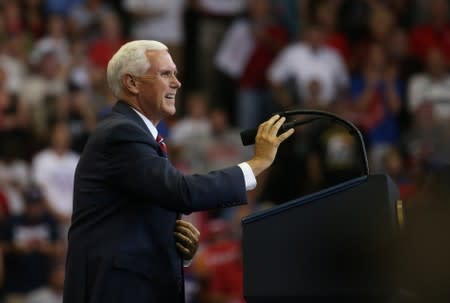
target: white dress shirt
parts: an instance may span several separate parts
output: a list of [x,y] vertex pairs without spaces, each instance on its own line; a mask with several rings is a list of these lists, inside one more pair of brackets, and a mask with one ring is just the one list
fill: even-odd
[[[244,178],[245,182],[245,186],[247,191],[254,189],[256,187],[257,183],[255,176],[251,168],[247,162],[243,162],[239,164],[238,165],[243,173]],[[141,113],[135,109],[134,108],[132,109],[136,112],[146,125],[155,140],[158,134],[158,132],[156,128],[150,120]]]

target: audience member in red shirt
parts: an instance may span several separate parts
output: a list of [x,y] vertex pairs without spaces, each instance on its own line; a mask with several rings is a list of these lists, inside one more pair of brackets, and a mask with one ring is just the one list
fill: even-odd
[[335,1],[329,0],[318,1],[318,2],[314,15],[314,22],[318,23],[323,27],[326,34],[326,44],[331,47],[337,50],[347,63],[349,62],[351,53],[347,37],[343,32],[338,31],[337,26],[337,12],[339,8],[339,3]]
[[414,55],[421,60],[423,61],[429,49],[437,47],[443,50],[447,58],[447,65],[450,61],[450,27],[448,10],[449,12],[449,4],[447,0],[431,0],[429,3],[429,21],[422,25],[417,26],[410,32],[410,40],[411,50]]
[[214,219],[209,222],[208,226],[207,237],[209,241],[207,245],[203,249],[198,252],[193,265],[193,270],[203,281],[199,296],[200,302],[244,303],[243,294],[243,270],[241,258],[241,249],[240,242],[233,238],[230,223],[222,219]]
[[94,40],[90,48],[89,55],[94,67],[98,68],[102,70],[106,70],[107,65],[109,61],[112,56],[126,41],[123,36],[120,21],[116,15],[112,13],[103,16],[101,23],[101,33],[100,37]]

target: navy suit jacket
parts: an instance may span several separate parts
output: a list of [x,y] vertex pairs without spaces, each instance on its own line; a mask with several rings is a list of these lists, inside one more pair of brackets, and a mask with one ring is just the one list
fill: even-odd
[[245,180],[241,169],[237,166],[201,175],[186,176],[177,171],[166,158],[143,121],[126,103],[119,101],[113,108],[112,114],[102,121],[90,138],[83,152],[75,173],[74,200],[72,222],[69,232],[69,239],[64,296],[64,303],[181,302],[182,292],[182,275],[179,255],[177,254],[173,232],[177,213],[185,213],[242,204],[246,202]]

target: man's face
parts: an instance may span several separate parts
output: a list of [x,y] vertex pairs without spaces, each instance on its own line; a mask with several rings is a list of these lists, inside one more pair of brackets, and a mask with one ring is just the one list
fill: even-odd
[[153,51],[146,53],[151,66],[145,75],[140,77],[136,77],[138,88],[138,94],[137,96],[139,105],[147,117],[156,124],[161,120],[169,116],[174,115],[176,111],[175,102],[176,93],[181,84],[176,77],[177,73],[177,68],[170,55],[167,51]]
[[312,27],[307,30],[305,39],[308,41],[312,48],[316,49],[324,45],[325,41],[325,35],[322,29],[317,27]]
[[66,151],[70,146],[70,133],[68,128],[64,125],[61,124],[56,126],[55,127],[52,132],[52,145],[53,149],[58,150],[56,151],[62,152]]

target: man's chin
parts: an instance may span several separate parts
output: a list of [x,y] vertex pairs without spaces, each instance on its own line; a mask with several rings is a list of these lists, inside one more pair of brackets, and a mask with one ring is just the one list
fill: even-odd
[[166,112],[168,116],[172,116],[176,114],[176,109],[175,107],[171,107],[171,108],[166,109]]

